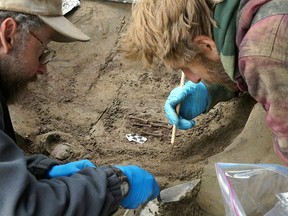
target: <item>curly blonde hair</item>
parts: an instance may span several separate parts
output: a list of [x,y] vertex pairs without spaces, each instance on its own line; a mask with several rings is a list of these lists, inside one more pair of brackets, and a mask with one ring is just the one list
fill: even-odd
[[185,63],[194,58],[202,51],[193,44],[192,40],[196,36],[201,35],[205,35],[212,38],[212,27],[216,25],[216,24],[212,17],[212,10],[216,3],[221,2],[221,0],[141,0],[132,6],[132,16],[126,32],[122,36],[120,50],[123,51],[126,57],[133,60],[141,60],[150,66],[156,58],[170,65],[176,62],[181,64]]

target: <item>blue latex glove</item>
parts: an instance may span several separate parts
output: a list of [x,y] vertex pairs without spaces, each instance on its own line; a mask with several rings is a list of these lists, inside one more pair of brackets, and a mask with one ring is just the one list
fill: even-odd
[[96,167],[90,160],[85,159],[83,160],[76,161],[61,165],[56,165],[51,168],[48,173],[48,175],[51,179],[52,178],[63,176],[70,176],[75,173],[79,171],[84,168],[91,167],[97,168]]
[[[186,130],[191,128],[195,126],[195,121],[192,119],[206,111],[208,103],[208,91],[205,85],[201,82],[196,84],[190,81],[187,81],[184,86],[178,87],[172,90],[169,95],[164,106],[165,113],[168,120],[171,125],[175,124],[178,129]],[[179,116],[177,115],[176,110],[176,106],[181,103],[180,107]]]
[[121,206],[126,209],[135,209],[139,207],[141,205],[155,198],[159,195],[160,191],[160,190],[154,176],[145,170],[139,167],[134,165],[120,166],[116,165],[115,167],[116,167],[121,170],[128,179],[129,183],[129,191],[127,195],[121,202]]

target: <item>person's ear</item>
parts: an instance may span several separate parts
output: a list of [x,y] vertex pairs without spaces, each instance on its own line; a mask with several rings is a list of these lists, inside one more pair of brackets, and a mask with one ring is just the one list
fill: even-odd
[[13,46],[15,39],[14,38],[17,31],[17,24],[15,20],[13,18],[9,17],[10,18],[7,18],[1,23],[0,28],[0,43],[1,41],[0,48],[0,52],[6,54],[10,51]]
[[214,41],[214,40],[207,36],[203,35],[198,35],[200,36],[196,36],[193,41],[203,52],[204,55],[209,59],[215,61],[220,59],[219,53],[218,53],[216,45]]

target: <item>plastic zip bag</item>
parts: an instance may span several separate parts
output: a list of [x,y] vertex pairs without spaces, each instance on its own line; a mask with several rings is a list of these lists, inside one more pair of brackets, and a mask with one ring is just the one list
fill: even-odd
[[271,164],[247,164],[225,163],[216,163],[215,165],[218,182],[219,183],[224,201],[226,215],[233,216],[271,216],[276,216],[288,216],[288,168],[279,165]]

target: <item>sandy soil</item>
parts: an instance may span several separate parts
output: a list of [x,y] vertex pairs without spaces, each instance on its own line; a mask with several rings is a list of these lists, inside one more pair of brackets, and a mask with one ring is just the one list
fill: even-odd
[[[97,165],[112,164],[133,164],[140,165],[154,174],[162,189],[197,178],[201,178],[203,166],[207,162],[207,158],[222,151],[239,133],[243,127],[254,103],[249,96],[243,95],[228,102],[219,104],[208,113],[197,118],[197,126],[189,131],[177,131],[175,149],[171,149],[170,139],[172,128],[166,120],[163,106],[170,91],[180,83],[180,74],[168,70],[160,65],[153,69],[144,69],[140,63],[125,60],[117,50],[120,34],[124,31],[130,15],[131,5],[102,1],[87,1],[81,1],[81,7],[71,13],[69,19],[87,34],[91,36],[91,42],[81,43],[62,44],[52,43],[51,47],[57,50],[57,58],[48,66],[49,74],[30,86],[29,94],[21,103],[10,107],[13,121],[21,146],[28,154],[41,153],[54,157],[65,162],[84,158],[88,158]],[[180,202],[163,206],[162,215],[205,215],[205,211],[198,206],[191,197]],[[128,141],[125,134],[136,133],[149,139],[143,144]],[[123,215],[124,210],[119,210],[115,215]]]

